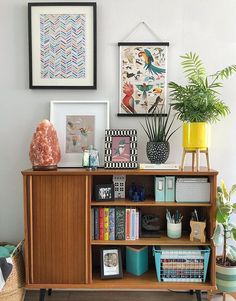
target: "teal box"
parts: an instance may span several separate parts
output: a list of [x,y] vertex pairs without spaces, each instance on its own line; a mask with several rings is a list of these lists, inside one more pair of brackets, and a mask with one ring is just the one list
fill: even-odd
[[155,177],[155,201],[158,202],[164,202],[165,200],[165,177]]
[[139,276],[148,271],[148,248],[147,246],[143,247],[137,247],[139,246],[134,247],[126,246],[126,271],[137,276]]
[[168,202],[174,202],[175,200],[175,177],[173,176],[166,176],[165,181],[165,201]]

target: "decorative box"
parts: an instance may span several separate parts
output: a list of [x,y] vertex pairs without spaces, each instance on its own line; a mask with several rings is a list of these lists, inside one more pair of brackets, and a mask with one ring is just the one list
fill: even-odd
[[126,271],[134,275],[139,276],[148,271],[148,247],[146,246],[142,247],[136,246],[134,247],[126,246]]

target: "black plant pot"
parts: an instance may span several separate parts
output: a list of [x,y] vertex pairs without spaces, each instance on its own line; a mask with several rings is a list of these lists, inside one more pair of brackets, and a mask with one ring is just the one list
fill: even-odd
[[165,163],[167,160],[169,156],[170,146],[169,147],[169,142],[154,142],[148,141],[150,142],[147,142],[146,150],[147,156],[150,162],[153,163],[158,164]]

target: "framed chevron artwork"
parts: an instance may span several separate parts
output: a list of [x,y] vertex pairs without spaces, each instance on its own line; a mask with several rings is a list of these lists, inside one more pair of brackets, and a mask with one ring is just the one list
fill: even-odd
[[40,3],[28,3],[29,44],[29,87],[32,89],[96,89],[96,3],[92,2],[82,2],[78,3],[66,2],[42,2]]

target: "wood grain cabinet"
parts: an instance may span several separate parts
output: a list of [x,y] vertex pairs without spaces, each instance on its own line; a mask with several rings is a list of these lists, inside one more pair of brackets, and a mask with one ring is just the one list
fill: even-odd
[[[194,290],[199,293],[201,289],[209,291],[215,289],[215,248],[211,240],[215,224],[217,171],[203,169],[197,172],[186,169],[185,171],[175,170],[110,170],[100,169],[90,172],[83,169],[72,168],[68,169],[59,169],[55,171],[37,171],[27,170],[22,172],[24,181],[25,247],[26,271],[26,288],[50,289],[57,288],[83,289],[146,290],[170,289],[177,290]],[[153,245],[162,246],[210,246],[211,253],[206,282],[193,283],[185,282],[158,282],[155,271],[155,266],[153,257],[148,272],[139,277],[127,273],[124,265],[124,278],[118,279],[102,280],[100,276],[100,248],[117,246],[122,249],[125,255],[125,245],[140,245],[152,247]],[[134,240],[93,240],[91,226],[91,214],[92,208],[101,207],[115,207],[119,206],[139,208],[143,213],[158,213],[160,217],[160,224],[163,231],[161,237],[141,238]],[[197,203],[155,202],[154,189],[154,176],[203,177],[207,177],[210,184],[210,203]],[[146,189],[147,195],[145,202],[132,202],[128,199],[118,200],[111,202],[96,202],[92,193],[97,184],[107,184],[112,183],[112,176],[121,174],[126,175],[126,194],[128,190],[128,186],[133,182],[144,185]],[[177,209],[184,215],[182,237],[174,240],[167,237],[165,215],[167,207],[173,211]],[[195,207],[201,215],[206,217],[206,241],[202,243],[198,241],[190,241],[189,235],[190,231],[189,218]]]
[[38,175],[33,173],[30,175],[25,176],[25,220],[27,279],[27,284],[48,284],[52,285],[81,284],[86,283],[86,248],[85,239],[86,231],[85,227],[86,203],[86,176],[48,175]]

